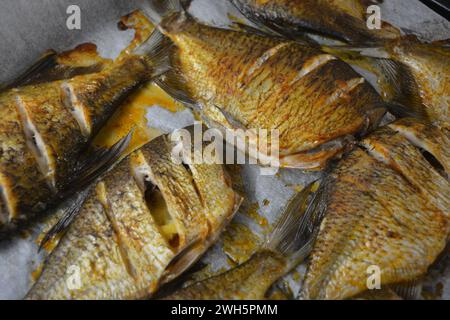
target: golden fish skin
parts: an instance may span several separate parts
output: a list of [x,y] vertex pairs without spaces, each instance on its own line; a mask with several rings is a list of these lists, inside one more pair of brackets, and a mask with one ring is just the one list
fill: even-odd
[[194,284],[178,291],[163,299],[170,300],[262,300],[267,299],[266,294],[272,284],[286,273],[287,264],[284,257],[273,252],[269,251],[261,251],[256,254],[247,262],[225,273]]
[[[412,88],[408,88],[413,94],[418,96],[419,104],[421,103],[425,110],[431,121],[449,130],[450,126],[450,115],[449,111],[450,99],[450,48],[437,44],[424,44],[414,39],[403,38],[397,41],[390,42],[386,45],[386,49],[392,59],[401,63],[407,67],[413,78]],[[388,97],[392,97],[392,93],[387,92]]]
[[[171,159],[171,150],[174,145],[167,136],[162,136],[131,154],[101,180],[88,198],[81,211],[46,262],[41,276],[28,295],[27,299],[126,299],[147,298],[153,294],[162,283],[174,277],[173,272],[181,273],[198,259],[211,244],[233,216],[241,202],[240,197],[232,189],[227,175],[222,165],[191,165],[175,164]],[[70,284],[73,269],[79,271],[80,279],[80,286],[74,289]]]
[[[367,290],[368,271],[370,267],[375,266],[381,270],[381,284],[383,289],[390,285],[414,281],[424,275],[430,266],[445,248],[449,237],[450,227],[450,201],[448,197],[450,189],[448,179],[431,165],[422,154],[419,148],[423,148],[437,159],[444,155],[448,155],[449,145],[444,134],[435,128],[430,129],[437,135],[441,136],[437,139],[427,139],[429,127],[422,125],[410,125],[413,121],[406,119],[380,129],[360,142],[362,147],[355,149],[345,160],[341,161],[326,183],[323,200],[326,207],[325,215],[314,247],[301,296],[305,299],[344,299],[352,297]],[[437,149],[441,149],[440,154],[433,151]],[[442,140],[447,142],[441,145]]]
[[338,56],[346,62],[356,65],[377,75],[380,88],[383,98],[387,101],[403,105],[411,111],[415,116],[426,120],[442,128],[449,129],[450,117],[449,113],[450,95],[450,50],[445,42],[422,43],[414,36],[406,36],[395,40],[383,42],[383,46],[363,48],[356,48],[339,46],[331,47],[324,46],[322,50]]
[[386,24],[383,25],[381,30],[370,30],[367,25],[366,10],[371,1],[351,0],[230,0],[241,12],[251,20],[259,23],[273,30],[278,33],[291,37],[298,37],[302,38],[305,31],[322,35],[342,41],[355,44],[372,43],[387,39],[397,38],[401,34],[398,30]]
[[315,183],[311,183],[300,192],[292,197],[284,208],[275,226],[263,245],[249,260],[235,268],[221,274],[193,284],[164,298],[168,300],[258,300],[278,298],[270,295],[270,287],[304,260],[311,250],[311,241],[307,238],[305,243],[298,239],[304,212],[303,208],[307,205],[308,200]]
[[210,125],[230,129],[275,129],[280,131],[280,153],[282,166],[306,169],[319,169],[324,167],[329,159],[342,153],[352,136],[366,131],[377,125],[378,121],[384,113],[381,99],[372,87],[348,65],[332,56],[310,47],[303,46],[294,42],[225,30],[204,26],[183,15],[168,17],[160,27],[165,35],[175,43],[176,49],[172,56],[173,74],[167,75],[168,87],[175,82],[190,98],[201,105],[201,113],[208,121]]
[[[129,55],[113,63],[106,63],[101,72],[76,76],[70,79],[39,83],[5,91],[0,96],[0,108],[2,115],[0,126],[0,230],[4,229],[8,231],[28,220],[55,200],[56,196],[74,183],[73,170],[81,152],[128,95],[153,78],[161,67],[157,66],[145,55]],[[87,58],[81,54],[87,61],[80,59],[79,65],[95,63],[89,53]]]

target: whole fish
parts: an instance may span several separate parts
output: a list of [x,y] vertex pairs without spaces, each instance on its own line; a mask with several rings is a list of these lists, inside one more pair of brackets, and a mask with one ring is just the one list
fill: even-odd
[[384,99],[408,106],[411,110],[418,114],[422,114],[435,124],[449,130],[450,126],[450,116],[449,112],[450,98],[450,49],[446,41],[430,43],[422,43],[414,36],[409,36],[385,42],[383,46],[362,48],[347,48],[343,47],[323,48],[328,52],[332,53],[351,63],[367,69],[377,74]]
[[175,144],[167,135],[155,139],[123,160],[101,180],[91,192],[78,215],[45,263],[42,274],[28,295],[27,299],[126,299],[150,297],[160,285],[177,277],[195,262],[216,240],[233,216],[241,202],[241,198],[233,191],[229,178],[222,165],[174,163],[171,155]]
[[303,191],[293,197],[280,217],[279,221],[269,237],[266,244],[246,262],[239,266],[224,273],[193,284],[174,293],[164,298],[168,300],[260,300],[267,299],[269,291],[273,284],[297,266],[308,254],[311,248],[307,245],[298,245],[302,243],[297,237],[302,216],[302,208],[307,202],[308,196],[314,184],[306,186]]
[[[104,63],[100,72],[84,74],[68,72],[61,72],[61,68],[36,68],[36,73],[30,72],[16,84],[20,87],[4,91],[0,96],[0,171],[0,230],[11,230],[29,220],[47,207],[67,189],[72,189],[88,180],[90,172],[92,176],[100,164],[93,161],[87,166],[83,166],[83,172],[77,171],[77,160],[90,141],[128,95],[144,84],[165,71],[169,44],[160,40],[160,34],[156,33],[132,53],[112,63]],[[42,74],[62,79],[48,82],[42,78]],[[100,153],[104,158],[112,154],[112,150]],[[86,68],[94,66],[97,62],[87,61]],[[78,66],[82,65],[84,61],[79,61]]]
[[264,28],[274,31],[275,33],[295,39],[303,39],[305,32],[318,34],[349,43],[356,44],[381,42],[386,39],[392,39],[400,36],[400,31],[384,22],[380,30],[370,30],[367,23],[367,9],[370,4],[379,4],[379,1],[361,0],[228,0],[233,4],[251,21]]
[[[330,159],[340,155],[346,148],[354,135],[359,135],[376,126],[385,111],[382,99],[364,78],[354,71],[350,66],[333,56],[314,48],[278,38],[263,37],[255,34],[248,34],[206,26],[198,23],[181,9],[179,2],[169,1],[151,1],[154,10],[149,13],[152,22],[160,21],[159,28],[175,45],[172,56],[172,69],[158,80],[162,87],[173,96],[193,106],[212,127],[236,130],[255,129],[278,130],[281,166],[305,169],[319,169],[324,167]],[[259,148],[260,158],[272,156]],[[258,144],[249,136],[250,144]]]
[[303,299],[344,299],[353,297],[370,289],[367,285],[373,280],[372,276],[377,277],[382,288],[403,284],[403,292],[415,291],[414,287],[445,248],[449,239],[450,231],[450,201],[449,197],[450,185],[448,180],[450,153],[450,143],[448,136],[435,127],[425,125],[410,119],[404,119],[382,128],[361,141],[360,146],[339,163],[321,187],[317,200],[307,214],[320,229],[310,258],[310,262],[301,294]]

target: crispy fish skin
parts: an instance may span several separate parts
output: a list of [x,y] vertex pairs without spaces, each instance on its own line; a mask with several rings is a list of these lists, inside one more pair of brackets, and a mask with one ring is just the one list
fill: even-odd
[[[426,137],[428,128],[424,125],[410,125],[413,120],[402,120],[376,131],[361,142],[362,148],[357,148],[344,160],[337,167],[325,183],[323,202],[326,210],[313,251],[301,295],[305,299],[346,299],[366,291],[370,267],[375,266],[381,269],[381,286],[385,287],[389,285],[414,281],[424,275],[430,266],[445,248],[449,238],[450,226],[449,214],[450,203],[448,196],[450,189],[448,180],[425,159],[417,145],[439,158],[438,154],[433,151],[440,147],[442,154],[448,154],[449,143],[441,145],[420,137]],[[436,141],[443,141],[445,135],[437,129],[434,133],[442,136]]]
[[[12,214],[14,219],[19,219],[20,212],[44,210],[45,205],[42,201],[51,197],[53,190],[36,166],[36,159],[27,145],[27,139],[24,137],[21,118],[17,108],[17,96],[20,91],[16,88],[28,86],[29,96],[25,95],[28,100],[35,99],[37,115],[33,108],[31,116],[44,118],[48,121],[46,131],[53,129],[55,136],[62,134],[66,139],[60,148],[70,148],[79,146],[80,141],[78,125],[74,125],[74,120],[67,116],[68,110],[63,108],[59,100],[60,93],[55,85],[50,82],[66,79],[76,75],[99,72],[112,62],[99,56],[95,45],[86,43],[78,46],[72,50],[58,54],[51,50],[47,52],[30,68],[0,92],[0,111],[2,122],[0,129],[1,150],[0,155],[0,225],[7,223],[10,218],[6,213]],[[60,152],[69,159],[71,158],[70,154]],[[19,201],[21,209],[17,209]],[[29,189],[34,186],[34,190]]]
[[[1,143],[0,162],[0,190],[1,194],[0,201],[0,225],[5,224],[11,219],[20,218],[17,210],[20,197],[21,201],[20,206],[38,211],[44,209],[40,199],[47,199],[51,194],[50,188],[46,182],[44,176],[39,172],[35,157],[26,145],[26,139],[23,134],[22,128],[18,112],[12,99],[5,95],[0,97],[1,102],[0,115],[2,120],[0,126],[0,139]],[[35,187],[31,193],[30,185]]]
[[[133,299],[150,297],[166,279],[171,279],[171,272],[182,272],[200,257],[222,230],[227,221],[231,219],[240,204],[241,199],[232,189],[226,173],[222,165],[213,165],[203,166],[176,164],[171,161],[170,152],[171,143],[168,136],[163,136],[151,142],[126,158],[100,181],[95,189],[88,198],[81,211],[45,264],[42,275],[27,296],[28,299]],[[156,192],[162,194],[164,201],[164,215],[151,195]],[[80,278],[79,287],[73,288],[73,270],[79,271]],[[219,225],[222,227],[208,229],[208,225]],[[178,263],[176,270],[171,270]],[[220,198],[219,203],[213,200]],[[184,265],[179,265],[182,260]]]
[[[74,182],[74,168],[80,154],[106,121],[129,95],[160,72],[162,67],[153,63],[145,52],[140,55],[131,54],[113,63],[106,64],[101,72],[76,76],[70,79],[39,83],[5,91],[0,97],[0,112],[4,114],[0,128],[0,189],[1,195],[0,228],[11,229],[27,220],[36,213],[41,211],[54,200],[56,196]],[[85,61],[79,61],[81,65],[97,62],[91,56],[91,51]]]
[[450,126],[449,106],[450,102],[450,49],[445,42],[422,43],[414,36],[408,35],[394,40],[386,41],[380,46],[359,47],[331,46],[323,46],[322,50],[338,56],[345,61],[358,66],[376,74],[383,98],[387,101],[404,105],[417,116],[427,120],[435,125],[448,130]]
[[164,298],[166,300],[262,300],[266,299],[266,293],[275,282],[286,273],[287,263],[285,258],[272,251],[261,251],[254,255],[250,260],[234,269],[218,276],[207,279],[180,290],[169,296]]
[[411,73],[415,83],[411,89],[413,93],[419,96],[421,101],[419,101],[424,107],[430,119],[448,130],[450,129],[450,115],[449,111],[450,99],[450,48],[437,44],[427,44],[421,43],[415,39],[404,38],[396,41],[387,42],[386,49],[392,59],[401,63],[406,66]]
[[384,24],[381,30],[371,30],[367,27],[366,14],[367,8],[371,1],[351,0],[230,0],[243,14],[253,21],[256,21],[272,29],[277,32],[291,37],[302,36],[305,31],[322,35],[353,44],[372,43],[387,39],[397,38],[400,34],[398,30],[386,24]]
[[311,248],[311,241],[301,242],[298,238],[304,211],[310,193],[315,183],[313,183],[304,188],[300,193],[294,195],[285,207],[265,244],[252,256],[244,263],[230,270],[207,279],[192,284],[163,298],[167,300],[259,300],[270,299],[269,292],[274,283],[302,262],[309,253]]
[[415,146],[428,152],[434,156],[444,168],[444,172],[450,172],[450,148],[446,147],[450,145],[450,138],[447,134],[443,134],[437,127],[429,126],[414,119],[404,118],[388,125],[390,128],[400,133],[410,141]]
[[175,43],[176,49],[172,56],[173,71],[166,79],[169,87],[174,84],[200,105],[202,114],[212,126],[231,129],[277,129],[280,133],[280,142],[281,165],[305,169],[321,169],[331,158],[344,151],[346,143],[341,142],[351,136],[370,130],[384,113],[381,99],[372,87],[348,65],[332,56],[310,47],[303,46],[294,42],[225,30],[205,26],[182,14],[169,17],[163,21],[160,27],[165,35]]

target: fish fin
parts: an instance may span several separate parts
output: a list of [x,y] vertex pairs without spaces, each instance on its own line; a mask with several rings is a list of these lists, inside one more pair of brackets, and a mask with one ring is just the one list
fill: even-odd
[[44,237],[40,245],[39,250],[40,250],[57,235],[65,231],[78,214],[83,204],[91,189],[93,183],[112,168],[120,159],[123,155],[124,150],[129,146],[134,130],[132,130],[125,136],[109,148],[98,148],[96,151],[89,153],[87,157],[78,163],[73,173],[74,179],[70,182],[65,190],[60,197],[64,201],[56,210],[62,210],[62,217],[58,222]]
[[147,0],[148,6],[144,10],[148,17],[154,25],[159,25],[164,18],[172,14],[184,12],[188,9],[192,1],[193,0]]
[[322,49],[327,52],[337,56],[349,63],[353,63],[375,73],[379,78],[380,85],[385,88],[389,102],[384,106],[395,115],[401,117],[413,117],[429,122],[429,118],[426,111],[426,107],[423,103],[417,83],[409,67],[402,63],[389,58],[391,56],[381,47],[362,47],[340,46],[323,46]]
[[86,188],[107,172],[120,160],[123,155],[123,153],[130,144],[134,131],[134,129],[112,146],[108,148],[98,148],[94,151],[87,154],[87,156],[80,160],[76,166],[72,174],[75,178],[70,181],[62,197],[67,199],[67,195],[71,195],[75,192]]
[[389,112],[398,118],[414,118],[428,124],[431,124],[428,114],[423,109],[419,109],[415,110],[401,104],[393,102],[386,102],[381,104],[378,106],[386,108]]
[[174,69],[172,69],[154,81],[156,84],[169,95],[176,100],[188,106],[195,110],[201,109],[198,105],[186,92],[183,88],[183,80]]
[[161,280],[161,284],[167,283],[177,278],[197,262],[201,255],[205,252],[206,248],[200,240],[194,240],[191,244],[187,246],[176,255],[169,264],[166,269],[164,275]]
[[188,282],[193,280],[193,275],[205,269],[208,265],[201,261],[197,261],[191,268],[175,279],[171,280],[168,282],[162,284],[157,291],[151,298],[151,299],[155,300],[159,300],[169,296],[173,294],[179,290],[183,288],[184,284]]
[[312,239],[302,231],[302,224],[306,211],[308,200],[313,193],[313,189],[316,183],[317,182],[313,182],[308,185],[299,193],[293,196],[286,207],[283,211],[275,227],[269,236],[264,248],[271,251],[277,252],[289,258],[290,264],[290,268],[294,268],[308,256],[312,248]]
[[170,70],[170,53],[174,44],[156,28],[147,41],[146,41],[134,50],[133,53],[142,56],[143,60],[150,66],[151,72],[150,78],[155,78]]
[[284,31],[284,28],[273,21],[266,20],[256,14],[245,9],[245,7],[240,5],[238,1],[229,0],[230,3],[250,22],[253,26],[240,22],[234,22],[231,27],[235,30],[242,31],[255,34],[262,36],[277,37],[292,40],[304,45],[316,47],[320,47],[319,46],[316,41],[315,41],[305,32],[297,33],[293,36],[291,33]]
[[12,81],[12,82],[0,87],[1,91],[19,87],[24,85],[36,75],[55,66],[57,63],[56,61],[57,55],[56,51],[52,50],[48,50],[30,67],[21,75],[16,79]]
[[421,280],[417,280],[405,283],[397,284],[391,286],[392,290],[402,298],[408,300],[418,300],[421,298],[421,294],[423,285]]
[[246,33],[255,34],[260,36],[279,37],[280,35],[270,30],[263,27],[257,26],[259,27],[254,27],[247,24],[245,24],[241,22],[232,22],[231,27],[233,30]]
[[219,113],[221,114],[228,124],[228,127],[232,129],[238,129],[247,130],[248,128],[241,122],[234,117],[228,112],[214,105],[215,110]]
[[61,205],[57,209],[57,211],[61,211],[62,218],[46,233],[39,245],[38,253],[44,248],[46,244],[53,240],[56,236],[65,232],[70,225],[74,220],[81,210],[82,206],[84,203],[90,192],[91,188],[88,188],[80,192],[75,193],[72,197],[68,199]]
[[374,64],[377,69],[381,71],[382,79],[393,91],[391,99],[393,103],[407,106],[416,117],[427,118],[426,111],[426,107],[422,104],[422,99],[419,94],[419,88],[409,68],[403,64],[390,59],[374,59]]

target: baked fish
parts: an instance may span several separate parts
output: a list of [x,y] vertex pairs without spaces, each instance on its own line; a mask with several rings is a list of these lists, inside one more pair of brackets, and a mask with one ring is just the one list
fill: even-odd
[[273,284],[302,262],[309,253],[311,248],[307,245],[298,245],[303,243],[299,237],[299,228],[302,217],[303,208],[306,204],[314,182],[290,200],[265,245],[246,262],[239,266],[224,273],[193,284],[174,293],[164,298],[168,300],[259,300],[268,299],[268,294]]
[[[355,135],[361,134],[375,127],[385,112],[382,99],[366,80],[344,62],[315,48],[277,38],[266,37],[210,27],[198,23],[181,9],[181,5],[175,1],[150,1],[154,11],[149,11],[150,19],[155,23],[160,22],[159,28],[175,45],[172,55],[172,69],[158,80],[162,88],[174,97],[192,106],[205,119],[209,126],[221,129],[239,130],[252,129],[279,130],[280,166],[306,169],[322,169],[329,160],[341,154]],[[260,159],[272,156],[259,149]],[[249,138],[250,144],[257,145],[256,139]]]
[[409,36],[385,42],[383,46],[362,48],[323,48],[328,52],[337,55],[348,62],[369,70],[377,74],[383,95],[386,100],[407,106],[417,114],[421,114],[431,122],[448,130],[450,126],[450,116],[449,112],[450,98],[450,48],[447,41],[428,43],[422,43],[414,36]]
[[306,221],[321,221],[320,228],[310,259],[310,263],[301,294],[303,299],[346,299],[368,290],[369,277],[377,271],[381,289],[386,289],[392,286],[418,282],[445,248],[449,239],[450,223],[450,185],[448,180],[450,153],[450,143],[448,136],[435,127],[429,126],[410,119],[403,119],[380,129],[360,142],[360,146],[343,159],[322,185],[316,202],[311,204],[307,216],[315,218]]
[[228,0],[233,4],[250,20],[263,28],[273,31],[277,34],[288,37],[292,39],[304,39],[305,32],[322,35],[348,43],[357,44],[382,42],[383,40],[397,38],[401,33],[395,28],[383,22],[381,30],[370,30],[367,25],[367,9],[370,4],[379,4],[379,1],[363,0]]
[[[63,193],[87,181],[89,173],[94,173],[99,163],[90,162],[90,167],[83,166],[83,172],[75,169],[80,155],[94,136],[127,96],[143,84],[160,75],[166,69],[167,51],[170,44],[161,41],[159,32],[155,34],[131,54],[122,57],[113,63],[103,63],[100,72],[74,75],[70,72],[61,72],[61,68],[37,68],[38,73],[29,73],[17,82],[18,88],[7,90],[0,94],[0,171],[0,231],[13,229],[45,209]],[[43,73],[54,78],[48,83],[42,78]],[[95,61],[86,62],[87,68],[96,65]],[[110,152],[103,152],[102,156],[107,157]],[[80,60],[78,66],[84,63]]]
[[148,298],[164,283],[173,279],[190,267],[216,240],[233,216],[241,202],[241,198],[233,190],[229,178],[222,165],[174,163],[171,155],[175,144],[167,135],[155,139],[123,160],[101,180],[91,192],[79,213],[47,260],[41,276],[28,294],[27,299],[125,299]]

